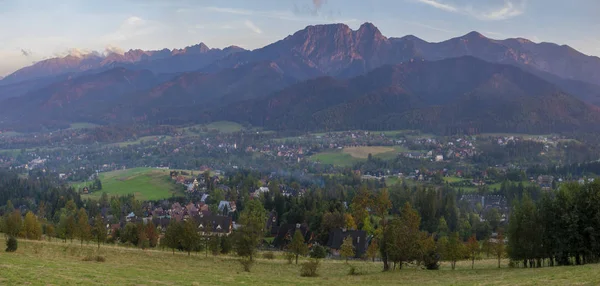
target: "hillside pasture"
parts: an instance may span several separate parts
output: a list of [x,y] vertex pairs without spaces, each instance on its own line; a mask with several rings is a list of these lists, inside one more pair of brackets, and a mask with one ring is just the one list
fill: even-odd
[[102,190],[83,196],[98,199],[104,191],[110,196],[115,195],[123,196],[133,194],[138,200],[158,200],[172,197],[174,195],[182,195],[181,187],[173,183],[170,178],[170,174],[169,170],[156,169],[150,168],[132,168],[134,169],[119,170],[110,172],[102,173],[99,176],[102,183]]
[[[321,261],[317,277],[300,277],[300,265],[288,264],[282,257],[281,252],[276,252],[276,258],[272,260],[257,258],[250,272],[244,272],[236,257],[232,256],[211,256],[205,257],[204,253],[194,253],[190,256],[184,253],[150,249],[146,250],[104,245],[98,251],[93,243],[81,245],[77,242],[72,243],[19,240],[19,249],[13,253],[0,252],[0,285],[549,285],[598,285],[600,281],[600,264],[566,267],[549,267],[534,269],[508,268],[508,260],[503,260],[499,270],[495,258],[475,261],[475,269],[471,269],[470,261],[459,261],[455,270],[451,270],[448,263],[443,263],[440,270],[434,271],[425,270],[414,266],[406,266],[401,270],[382,272],[381,262],[359,261],[351,261],[347,264],[341,260],[326,259]],[[104,257],[106,262],[96,262],[82,261],[87,257],[96,255]],[[354,266],[361,275],[347,275],[350,265]],[[0,235],[0,245],[5,245],[5,236]],[[299,262],[304,262],[306,258],[301,258]]]

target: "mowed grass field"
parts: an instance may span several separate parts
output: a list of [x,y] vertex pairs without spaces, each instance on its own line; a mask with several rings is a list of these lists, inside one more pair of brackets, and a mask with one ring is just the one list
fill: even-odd
[[[0,252],[0,285],[336,285],[527,285],[600,285],[600,265],[596,264],[582,266],[562,267],[551,267],[535,269],[518,269],[508,268],[506,259],[502,261],[502,268],[498,269],[496,260],[490,259],[476,261],[474,271],[470,267],[470,262],[466,261],[457,262],[457,270],[451,270],[448,264],[442,264],[441,270],[431,271],[410,267],[384,273],[380,262],[350,261],[362,275],[348,276],[348,264],[338,260],[322,260],[318,272],[318,277],[300,277],[300,265],[290,265],[278,255],[274,260],[257,259],[250,272],[244,272],[235,256],[211,256],[205,257],[204,253],[188,255],[183,253],[157,250],[144,250],[104,245],[98,251],[93,243],[81,245],[79,243],[47,242],[19,240],[19,249],[14,253]],[[91,262],[83,261],[84,257],[98,255],[105,258],[106,262]],[[5,245],[4,234],[0,239],[0,245]],[[300,264],[306,260],[300,259]]]
[[156,135],[152,136],[146,136],[140,137],[135,140],[127,141],[112,144],[121,147],[128,147],[126,146],[141,144],[142,142],[147,143],[152,142],[157,143],[161,143],[172,139],[172,136],[164,135]]
[[104,191],[109,195],[117,195],[122,196],[132,194],[138,199],[143,200],[157,200],[171,197],[173,195],[182,195],[182,191],[178,190],[178,186],[171,182],[169,170],[156,169],[150,168],[135,168],[131,169],[121,170],[103,173],[100,173],[100,179],[102,183],[102,190],[88,195],[83,195],[83,197],[99,198]]
[[374,157],[386,160],[395,158],[399,152],[407,151],[405,147],[399,146],[362,146],[358,147],[347,147],[340,150],[334,150],[322,152],[311,156],[310,160],[321,162],[321,163],[339,166],[351,166],[357,162],[363,160],[367,160],[369,153]]

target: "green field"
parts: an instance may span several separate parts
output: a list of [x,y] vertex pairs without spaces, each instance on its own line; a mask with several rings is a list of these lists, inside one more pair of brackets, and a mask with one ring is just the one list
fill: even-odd
[[310,157],[310,160],[332,165],[345,167],[346,166],[351,166],[357,162],[367,159],[369,154],[370,154],[374,157],[386,160],[394,159],[399,152],[407,151],[407,149],[401,146],[363,146],[359,147],[348,147],[341,150],[332,150],[318,153]]
[[0,137],[12,137],[21,135],[21,133],[12,131],[7,131],[9,132],[4,132],[0,133]]
[[[88,195],[83,196],[98,199],[104,191],[109,195],[125,195],[134,194],[137,199],[144,200],[157,200],[171,197],[173,194],[177,195],[181,195],[181,191],[177,191],[178,186],[173,183],[169,176],[169,170],[165,170],[148,168],[136,168],[131,169],[100,173],[100,179],[102,183],[102,190]],[[81,189],[82,185],[75,185]]]
[[243,128],[243,126],[239,124],[234,122],[224,121],[217,121],[219,122],[215,122],[205,125],[208,130],[215,130],[222,133],[232,133],[241,131]]
[[333,165],[343,167],[351,166],[357,162],[362,160],[361,159],[353,157],[349,153],[344,153],[338,149],[334,151],[330,151],[322,152],[315,154],[310,157],[310,160],[322,163],[323,164]]
[[78,129],[93,128],[99,126],[99,125],[91,123],[81,122],[77,123],[74,123],[70,124],[70,128],[68,129]]
[[125,147],[133,145],[141,144],[143,142],[150,142],[161,143],[172,139],[172,136],[164,135],[160,135],[162,136],[148,136],[140,137],[135,140],[131,141],[127,141],[116,143],[112,144],[120,147]]
[[[502,263],[502,268],[498,269],[494,259],[476,261],[474,270],[470,270],[470,262],[465,261],[457,262],[457,270],[450,270],[449,264],[443,264],[440,270],[434,271],[423,270],[411,267],[385,273],[381,271],[382,264],[378,262],[350,261],[362,275],[348,276],[349,266],[342,261],[322,260],[317,277],[299,277],[300,265],[290,265],[278,256],[275,260],[257,259],[250,273],[244,272],[234,256],[206,257],[202,254],[193,254],[189,257],[181,252],[173,254],[169,251],[144,250],[103,245],[98,252],[94,244],[80,246],[80,243],[44,242],[19,240],[19,249],[14,253],[0,252],[0,285],[590,285],[600,285],[600,264],[566,267],[550,267],[534,269],[518,269],[508,268],[506,259]],[[84,258],[90,255],[99,255],[105,258],[106,262],[85,262]],[[4,245],[4,234],[0,238],[0,245]]]

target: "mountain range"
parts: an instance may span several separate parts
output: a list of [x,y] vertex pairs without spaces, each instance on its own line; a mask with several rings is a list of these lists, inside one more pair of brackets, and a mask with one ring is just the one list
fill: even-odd
[[476,32],[437,43],[430,43],[411,35],[399,38],[386,38],[372,23],[364,23],[356,31],[343,24],[309,26],[279,41],[252,51],[233,46],[223,49],[210,49],[203,43],[182,49],[152,51],[132,50],[125,53],[74,55],[42,61],[17,71],[0,81],[0,128],[31,129],[41,126],[58,128],[73,122],[116,123],[142,122],[160,124],[167,123],[180,124],[218,120],[231,120],[274,129],[319,130],[337,130],[359,128],[380,130],[408,128],[440,132],[448,128],[476,128],[488,132],[557,132],[595,126],[599,119],[600,89],[600,58],[585,55],[567,46],[548,43],[534,43],[523,38],[500,40],[489,39]]

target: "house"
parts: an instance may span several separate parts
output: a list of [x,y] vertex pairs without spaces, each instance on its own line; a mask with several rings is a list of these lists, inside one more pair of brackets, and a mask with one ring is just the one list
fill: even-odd
[[307,224],[302,224],[299,223],[295,224],[285,224],[280,226],[274,240],[273,241],[273,245],[282,249],[286,246],[291,242],[296,231],[299,230],[303,236],[305,243],[310,243],[312,240],[312,235]]
[[200,215],[193,218],[197,226],[198,232],[202,235],[211,235],[226,236],[232,233],[233,227],[232,222],[232,218],[228,216],[221,216],[213,214],[206,214],[201,211]]
[[255,191],[252,195],[254,197],[259,197],[260,195],[260,194],[264,193],[269,192],[269,191],[268,187],[261,187]]
[[346,237],[351,237],[355,252],[355,258],[360,258],[365,254],[368,247],[368,242],[367,235],[366,231],[360,230],[335,229],[330,231],[328,241],[326,246],[330,248],[333,256],[338,256],[341,246],[343,242]]
[[554,178],[553,176],[543,175],[539,175],[537,179],[537,183],[538,183],[542,190],[548,190],[552,189],[552,184],[554,180]]
[[218,207],[219,212],[225,215],[227,215],[236,211],[236,205],[234,201],[220,201]]

